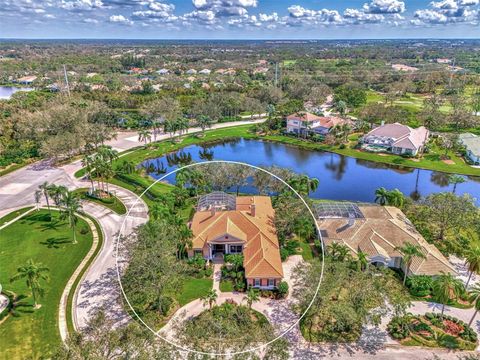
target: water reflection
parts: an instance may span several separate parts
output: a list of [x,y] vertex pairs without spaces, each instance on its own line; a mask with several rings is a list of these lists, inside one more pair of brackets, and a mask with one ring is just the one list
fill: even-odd
[[[400,167],[388,164],[382,164],[326,152],[305,150],[277,143],[254,140],[239,139],[235,141],[224,141],[220,143],[199,146],[195,145],[189,146],[177,152],[155,159],[145,161],[143,165],[152,177],[157,178],[161,176],[157,174],[158,169],[169,172],[179,166],[193,162],[207,161],[213,159],[245,162],[257,166],[268,166],[273,165],[294,170],[299,173],[304,173],[320,180],[320,186],[311,196],[315,198],[320,198],[336,200],[373,201],[375,190],[380,187],[391,189],[397,188],[404,193],[416,199],[434,192],[448,191],[450,175],[442,173],[419,169]],[[466,182],[458,184],[456,194],[468,193],[475,197],[480,199],[480,177],[465,177]]]

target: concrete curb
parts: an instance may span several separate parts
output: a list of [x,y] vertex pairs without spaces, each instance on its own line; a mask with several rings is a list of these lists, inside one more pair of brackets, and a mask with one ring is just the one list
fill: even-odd
[[[92,220],[82,215],[78,214],[79,217],[87,222],[92,232],[93,238],[92,245],[86,256],[84,257],[68,281],[63,291],[60,299],[59,310],[59,329],[61,338],[64,344],[68,336],[67,313],[67,309],[68,299],[69,295],[72,290],[73,286],[79,275],[81,273],[96,251],[98,247],[99,239],[99,235],[97,231],[96,227]],[[72,305],[72,318],[74,326],[75,327],[74,307]],[[78,286],[79,282],[73,291],[76,293]]]

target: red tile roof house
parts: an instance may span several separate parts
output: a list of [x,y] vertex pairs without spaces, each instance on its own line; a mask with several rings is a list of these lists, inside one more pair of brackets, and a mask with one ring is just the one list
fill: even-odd
[[214,192],[203,196],[199,199],[198,206],[191,223],[191,228],[193,235],[192,245],[188,250],[188,257],[200,255],[209,260],[221,260],[225,254],[243,254],[246,281],[248,286],[264,289],[275,289],[283,277],[283,273],[279,243],[273,223],[273,219],[275,212],[272,206],[270,196],[235,196],[220,192]]
[[399,123],[395,123],[391,124],[382,125],[372,130],[368,133],[360,140],[363,149],[376,152],[381,151],[389,152],[394,154],[415,156],[419,153],[423,151],[430,135],[429,130],[422,126],[418,128],[414,129]]
[[329,133],[333,127],[347,123],[351,123],[352,121],[333,116],[326,117],[318,116],[308,112],[300,112],[287,116],[287,132],[296,134],[304,136],[308,133],[313,133],[321,135],[325,135]]

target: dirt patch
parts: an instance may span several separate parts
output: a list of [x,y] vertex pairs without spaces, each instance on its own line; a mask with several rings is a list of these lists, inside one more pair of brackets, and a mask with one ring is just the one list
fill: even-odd
[[420,162],[420,159],[414,158],[412,158],[411,161],[416,162]]
[[442,160],[442,162],[448,165],[453,165],[456,163],[452,160]]

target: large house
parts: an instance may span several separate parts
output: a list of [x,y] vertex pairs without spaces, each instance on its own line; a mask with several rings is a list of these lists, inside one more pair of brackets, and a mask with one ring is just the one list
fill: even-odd
[[286,117],[287,123],[287,132],[292,133],[298,134],[303,136],[309,134],[314,134],[325,135],[329,133],[335,126],[339,126],[348,123],[352,121],[333,116],[326,117],[322,116],[318,116],[314,114],[307,112],[299,112]]
[[480,165],[480,137],[474,134],[470,133],[463,133],[459,135],[459,140],[460,144],[464,146],[466,150],[466,155],[471,162],[476,165]]
[[399,123],[390,124],[382,125],[372,130],[361,139],[362,148],[369,151],[382,151],[389,152],[400,155],[409,155],[414,156],[423,151],[428,140],[429,136],[429,130],[422,126],[415,129]]
[[402,255],[397,249],[407,243],[419,246],[425,258],[414,257],[413,261],[409,270],[409,274],[418,275],[437,275],[443,272],[455,274],[455,270],[448,261],[435,246],[428,243],[414,227],[400,209],[394,207],[373,205],[359,205],[352,203],[322,203],[315,206],[318,225],[321,230],[322,238],[326,246],[336,243],[346,246],[350,251],[351,255],[355,257],[360,251],[366,254],[370,263],[380,266],[405,269],[405,265],[402,261]]
[[191,229],[193,233],[192,247],[188,250],[188,257],[200,255],[209,260],[221,260],[225,254],[243,254],[244,260],[245,275],[248,286],[265,289],[274,289],[283,278],[283,272],[279,244],[275,228],[273,224],[275,213],[269,196],[235,196],[220,192],[213,192],[200,198],[198,203],[197,210],[191,222]]

